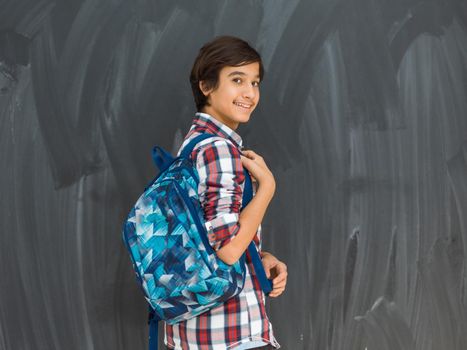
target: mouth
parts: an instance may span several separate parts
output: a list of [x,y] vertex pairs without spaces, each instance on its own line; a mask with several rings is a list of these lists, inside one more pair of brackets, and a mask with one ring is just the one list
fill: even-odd
[[240,102],[235,102],[234,100],[233,104],[240,108],[243,111],[250,111],[253,105],[253,104],[244,103]]

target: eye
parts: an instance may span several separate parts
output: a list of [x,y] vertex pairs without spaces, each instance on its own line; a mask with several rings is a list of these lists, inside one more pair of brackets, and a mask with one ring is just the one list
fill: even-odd
[[[242,82],[242,79],[240,78],[235,78],[231,80],[235,82],[239,84],[243,83]],[[253,84],[253,86],[258,87],[260,86],[260,82],[259,81],[255,81],[251,84]]]

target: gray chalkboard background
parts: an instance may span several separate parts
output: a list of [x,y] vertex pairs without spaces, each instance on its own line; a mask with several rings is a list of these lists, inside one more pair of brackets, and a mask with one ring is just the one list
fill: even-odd
[[264,247],[288,263],[289,276],[287,292],[266,304],[278,339],[283,349],[398,350],[467,350],[467,3],[459,0],[402,1],[328,0],[201,1],[109,0],[69,1],[9,0],[0,4],[0,162],[1,170],[0,223],[0,349],[17,350],[96,350],[145,349],[147,340],[146,305],[135,282],[128,257],[121,240],[121,224],[131,205],[156,172],[149,154],[154,143],[176,152],[196,111],[187,77],[199,48],[217,35],[228,34],[246,38],[262,55],[266,69],[260,104],[249,122],[238,129],[246,145],[263,155],[276,177],[278,190],[263,222]]

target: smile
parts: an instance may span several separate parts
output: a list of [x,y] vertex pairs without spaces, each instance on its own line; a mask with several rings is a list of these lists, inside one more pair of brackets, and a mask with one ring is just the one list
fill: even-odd
[[250,104],[246,104],[238,102],[234,102],[234,104],[244,109],[248,109],[247,110],[251,108],[252,105]]

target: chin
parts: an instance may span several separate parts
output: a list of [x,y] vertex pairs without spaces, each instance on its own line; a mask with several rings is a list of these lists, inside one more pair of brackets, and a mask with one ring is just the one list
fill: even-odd
[[242,116],[237,119],[239,123],[245,123],[249,121],[250,117],[250,115],[244,115],[246,116]]

